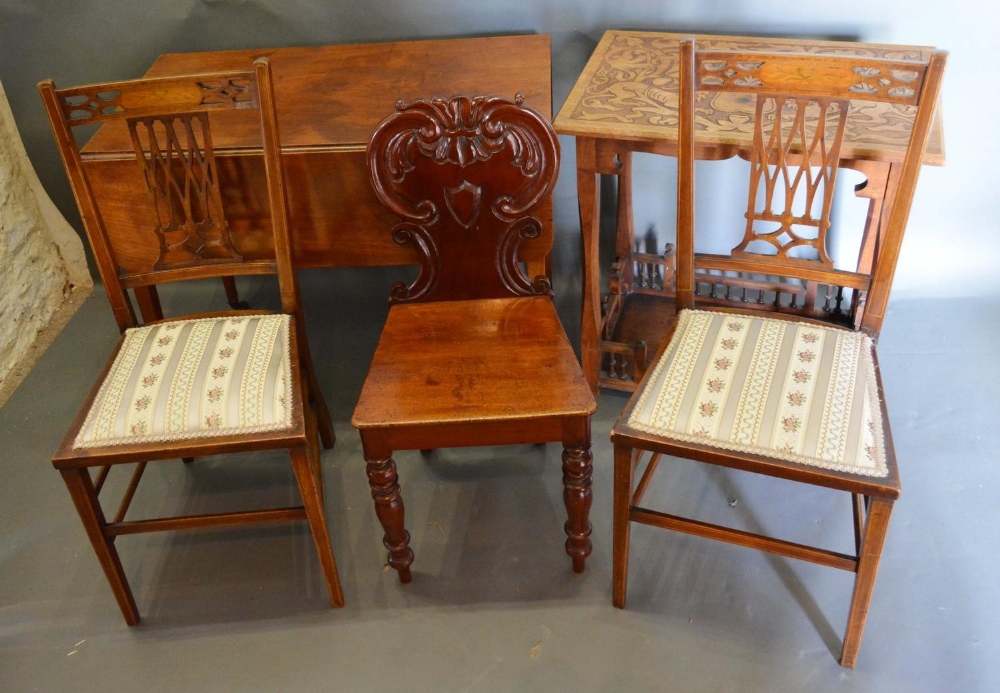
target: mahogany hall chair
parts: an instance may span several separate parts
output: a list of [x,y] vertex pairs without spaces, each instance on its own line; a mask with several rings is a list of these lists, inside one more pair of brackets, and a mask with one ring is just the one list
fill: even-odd
[[420,273],[411,285],[395,284],[391,293],[389,313],[351,421],[360,432],[375,509],[384,530],[389,564],[398,571],[401,583],[410,582],[412,559],[393,450],[562,442],[564,499],[568,514],[566,548],[576,572],[582,572],[591,551],[589,513],[591,498],[590,416],[597,407],[553,306],[549,281],[544,275],[529,280],[517,259],[520,240],[538,237],[543,226],[532,213],[551,192],[558,172],[559,146],[551,125],[517,96],[514,102],[497,98],[459,96],[402,104],[378,126],[367,148],[370,177],[377,196],[390,211],[403,219],[391,231],[396,242],[414,247],[420,259]]
[[[122,339],[51,461],[63,478],[128,625],[138,624],[139,613],[118,554],[116,540],[122,535],[156,531],[308,520],[333,606],[344,604],[325,519],[317,432],[328,449],[335,442],[331,422],[313,371],[292,257],[287,206],[270,66],[263,57],[253,63],[253,70],[118,82],[57,90],[49,80],[39,87]],[[287,449],[304,505],[277,509],[130,520],[124,519],[147,462],[270,449]],[[145,238],[122,239],[103,223],[100,206],[91,193],[87,165],[77,145],[73,128],[97,124],[127,129],[134,147],[136,166],[149,192],[149,232]],[[242,311],[206,313],[139,324],[126,290],[161,283],[225,276],[276,274],[282,312]],[[228,202],[241,198],[217,165],[210,123],[219,117],[238,119],[259,132],[270,202],[270,228],[233,230],[224,215]],[[109,522],[98,496],[112,466],[137,464],[119,507]]]
[[[854,667],[893,503],[901,491],[875,349],[939,91],[946,54],[935,51],[928,62],[845,57],[695,50],[693,39],[681,43],[676,303],[679,312],[655,359],[611,432],[615,455],[613,603],[621,609],[625,605],[631,521],[743,545],[857,573],[840,664]],[[848,492],[853,500],[855,555],[849,555],[680,517],[639,506],[662,457],[673,456]],[[852,118],[903,107],[915,118],[908,143],[894,167],[873,258],[860,257],[858,271],[835,269],[826,246],[839,159]],[[729,256],[694,253],[694,144],[699,102],[696,91],[709,100],[723,93],[748,100],[754,136],[745,227]],[[637,485],[632,477],[641,461],[646,467]]]

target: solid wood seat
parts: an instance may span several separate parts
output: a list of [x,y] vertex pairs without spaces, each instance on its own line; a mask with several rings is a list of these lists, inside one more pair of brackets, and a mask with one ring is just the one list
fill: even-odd
[[410,582],[413,554],[404,524],[404,510],[393,450],[429,450],[444,447],[556,442],[563,443],[564,500],[568,513],[566,550],[579,573],[591,551],[589,514],[591,491],[590,416],[597,407],[553,306],[547,277],[527,278],[516,253],[522,239],[539,237],[542,223],[531,215],[550,193],[558,170],[558,142],[548,121],[516,100],[462,96],[397,105],[398,112],[381,122],[367,150],[373,186],[382,203],[403,219],[392,231],[396,242],[413,245],[422,258],[421,273],[411,286],[395,285],[390,311],[352,419],[361,436],[376,512],[382,525],[389,564],[398,571],[401,582]]
[[[122,338],[51,461],[61,474],[127,624],[136,625],[141,618],[115,545],[118,536],[148,532],[307,520],[333,607],[344,603],[325,516],[318,439],[328,448],[334,444],[333,427],[313,369],[291,254],[287,205],[270,68],[267,59],[258,59],[251,70],[109,83],[57,90],[50,80],[38,85],[82,215],[89,240]],[[199,456],[273,449],[287,449],[302,501],[301,506],[160,518],[125,519],[148,462],[174,459],[190,463]],[[270,248],[255,248],[261,259],[245,260],[231,240],[240,232],[228,225],[224,201],[240,200],[240,193],[220,184],[210,126],[215,117],[237,110],[257,110],[270,204]],[[147,187],[149,232],[143,243],[122,241],[115,228],[105,225],[76,142],[73,128],[104,123],[129,130],[135,151],[135,171]],[[281,299],[281,312],[231,311],[198,314],[140,325],[126,291],[133,288],[141,300],[155,284],[195,279],[275,274]],[[113,466],[136,465],[115,515],[107,516],[99,496]],[[121,266],[120,258],[130,258],[131,270]]]
[[[928,62],[718,51],[695,51],[693,39],[681,43],[676,294],[677,316],[610,435],[615,449],[613,604],[625,607],[631,523],[636,522],[751,547],[857,573],[840,662],[845,667],[855,664],[893,503],[900,496],[900,482],[875,348],[940,86],[946,54],[935,51]],[[851,493],[855,552],[851,555],[669,514],[642,504],[654,474],[669,455]],[[841,144],[847,119],[864,113],[852,101],[904,104],[917,112],[897,187],[887,199],[873,257],[858,251],[856,271],[837,269],[826,248]],[[748,97],[754,137],[744,235],[728,255],[695,253],[694,160],[697,91]]]
[[502,421],[558,416],[585,416],[592,412],[593,402],[573,350],[566,337],[552,303],[548,296],[396,305],[391,308],[351,422],[358,428],[376,427],[390,422],[397,426],[478,421]]

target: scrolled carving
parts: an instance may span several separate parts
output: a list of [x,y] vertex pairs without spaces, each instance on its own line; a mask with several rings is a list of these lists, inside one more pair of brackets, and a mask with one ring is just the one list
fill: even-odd
[[548,120],[523,104],[523,96],[517,95],[513,101],[495,97],[461,95],[446,99],[432,99],[396,104],[397,112],[385,119],[376,130],[368,147],[368,163],[374,191],[385,206],[404,220],[392,232],[397,242],[414,246],[421,264],[420,275],[411,287],[394,287],[391,301],[433,300],[439,294],[454,298],[492,297],[549,293],[549,282],[528,279],[517,260],[521,240],[539,237],[542,224],[530,214],[551,193],[558,169],[558,140]]
[[433,236],[422,226],[406,222],[401,222],[392,228],[392,238],[399,245],[412,245],[417,249],[420,260],[420,268],[419,273],[413,284],[408,286],[401,282],[394,283],[390,291],[390,303],[400,303],[420,300],[433,289],[438,275],[434,270],[440,261],[438,249]]
[[541,223],[535,217],[528,217],[518,221],[509,227],[501,242],[501,249],[498,259],[498,269],[505,285],[514,295],[551,295],[551,283],[547,277],[541,276],[531,279],[521,270],[521,266],[517,261],[517,251],[523,239],[537,238],[541,232]]
[[[614,132],[637,126],[675,128],[678,122],[677,109],[678,69],[677,48],[681,37],[649,32],[614,31],[610,41],[602,42],[592,60],[596,69],[578,99],[559,116],[568,130],[577,127],[591,129],[598,123]],[[803,39],[771,39],[743,37],[706,36],[698,38],[698,50],[753,52],[785,52],[811,56],[831,56],[853,58],[853,65],[879,67],[883,76],[892,72],[910,72],[914,75],[907,85],[915,91],[913,97],[904,92],[886,92],[890,102],[862,102],[868,95],[848,91],[844,96],[856,95],[844,144],[851,149],[867,150],[873,148],[905,151],[914,119],[911,104],[919,92],[923,68],[902,67],[901,63],[928,60],[930,50],[917,47],[868,45],[820,42]],[[695,96],[698,116],[695,122],[696,136],[705,142],[729,141],[750,134],[749,120],[740,100],[748,94],[718,94],[699,92]],[[718,84],[724,78],[705,71],[699,74],[700,83],[709,87],[707,76],[712,75]],[[865,80],[848,70],[856,79],[845,84],[845,88]],[[748,65],[756,61],[739,60]],[[743,87],[754,86],[749,80]]]
[[[396,101],[397,114],[390,117],[394,134],[379,148],[378,155],[384,160],[388,182],[398,185],[415,166],[416,156],[428,157],[438,164],[456,164],[463,168],[489,159],[500,152],[509,151],[512,163],[521,169],[526,178],[537,177],[546,161],[544,151],[548,142],[539,141],[536,113],[523,107],[523,95],[517,94],[513,102],[497,97],[473,96],[457,96],[448,100],[440,99],[419,100],[410,105]],[[391,187],[375,180],[376,190],[383,202],[399,215],[419,223],[431,223],[437,208],[428,200],[409,202],[391,194]],[[530,190],[517,197],[505,196],[494,208],[510,221],[536,205],[545,194],[545,190]],[[377,130],[373,143],[379,138]]]

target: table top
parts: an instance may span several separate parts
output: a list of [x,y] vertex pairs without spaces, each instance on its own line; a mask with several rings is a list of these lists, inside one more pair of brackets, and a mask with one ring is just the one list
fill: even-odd
[[[699,48],[808,53],[831,55],[857,55],[900,60],[928,59],[933,47],[886,45],[804,39],[764,38],[741,36],[722,36],[610,30],[604,34],[554,122],[559,134],[629,141],[677,141],[678,42],[693,36]],[[845,158],[897,161],[903,158],[915,110],[911,107],[892,104],[853,101],[841,154]],[[742,93],[696,93],[696,139],[699,145],[750,147],[752,143],[753,96]],[[925,156],[925,164],[944,164],[944,144],[939,105]]]
[[[466,94],[512,97],[518,92],[524,93],[525,103],[551,118],[550,36],[544,34],[324,46],[164,54],[154,62],[144,76],[155,77],[249,68],[256,57],[271,58],[283,151],[336,150],[363,151],[376,125],[394,110],[395,101]],[[212,129],[216,150],[260,148],[253,117],[238,111],[220,114]],[[101,128],[84,148],[85,155],[101,157],[133,151],[125,124],[108,124]]]

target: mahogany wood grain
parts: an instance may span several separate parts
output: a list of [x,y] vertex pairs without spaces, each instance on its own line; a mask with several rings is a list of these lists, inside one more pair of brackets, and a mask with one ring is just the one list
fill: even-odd
[[401,219],[391,232],[394,242],[415,248],[422,269],[413,284],[393,286],[389,313],[351,421],[361,436],[370,488],[390,565],[403,583],[411,581],[414,555],[405,526],[405,512],[393,451],[526,443],[562,442],[566,549],[576,573],[583,571],[591,549],[592,463],[590,421],[595,402],[553,306],[548,278],[526,275],[518,259],[518,243],[543,235],[546,223],[536,215],[555,182],[559,157],[558,142],[549,122],[521,100],[458,96],[448,99],[400,103],[375,131],[368,152],[373,187],[380,200]]
[[[101,447],[74,447],[78,435],[123,344],[124,334],[52,459],[65,482],[127,624],[138,624],[140,616],[115,546],[115,536],[145,532],[308,520],[333,607],[344,605],[322,503],[322,471],[318,463],[318,437],[327,448],[335,442],[329,414],[315,378],[292,258],[287,199],[270,65],[266,58],[252,62],[252,69],[110,83],[58,90],[50,80],[39,87],[119,329],[123,332],[139,324],[125,291],[137,287],[144,314],[161,312],[153,286],[161,282],[268,272],[277,275],[283,312],[291,317],[288,358],[291,366],[291,424],[287,429],[172,440],[136,443],[121,441]],[[303,501],[303,507],[133,520],[125,520],[143,472],[150,462],[268,449],[287,449]],[[257,131],[266,186],[262,210],[267,217],[268,252],[247,259],[236,248],[242,229],[229,223],[222,200],[232,194],[217,172],[211,125],[216,114],[244,113]],[[131,135],[132,159],[128,179],[138,181],[147,199],[140,203],[156,212],[142,234],[128,239],[127,248],[144,247],[131,255],[114,246],[116,220],[103,214],[88,167],[84,165],[72,129],[96,122],[112,123]],[[97,495],[113,466],[138,462],[113,521],[107,522]],[[255,315],[261,311],[229,311],[185,316],[191,318]],[[97,489],[90,478],[90,467],[99,467]]]
[[[824,310],[804,315],[799,299],[818,300],[814,284],[823,282],[853,289],[862,298],[847,305],[865,309],[848,324],[877,339],[914,189],[928,141],[946,57],[945,52],[931,52],[924,61],[901,65],[870,58],[801,57],[788,54],[696,51],[693,39],[680,43],[680,61],[676,271],[676,306],[742,313],[755,309],[784,320],[823,323]],[[652,369],[648,369],[611,433],[615,451],[614,549],[613,604],[622,608],[626,599],[630,522],[636,522],[750,547],[857,573],[840,662],[847,668],[855,665],[893,504],[901,489],[877,356],[873,353],[877,396],[888,472],[884,477],[858,475],[705,444],[687,442],[631,428],[628,423],[651,379]],[[907,149],[897,153],[904,162],[891,164],[897,170],[869,169],[874,190],[863,192],[873,200],[888,196],[868,218],[878,226],[863,239],[858,272],[834,270],[824,249],[818,247],[811,260],[787,255],[776,245],[769,254],[748,251],[747,239],[755,239],[754,220],[767,218],[769,207],[751,207],[743,240],[735,239],[734,258],[695,254],[695,203],[696,113],[700,114],[695,92],[701,90],[750,95],[754,134],[751,172],[777,170],[785,176],[768,182],[792,197],[798,167],[819,166],[829,188],[834,184],[839,157],[835,155],[851,115],[843,95],[910,103],[916,108]],[[856,555],[850,555],[676,516],[638,505],[651,476],[661,467],[661,456],[672,456],[847,492],[852,510]],[[779,153],[776,165],[764,144],[780,141],[790,124],[805,134],[823,126],[823,115],[807,124],[801,116],[816,104],[839,111],[836,135],[824,142],[825,152],[789,158]],[[707,268],[731,272],[744,270],[756,280],[745,279],[736,287],[744,291],[779,277],[794,277],[799,284],[790,305],[777,300],[767,305],[748,304],[714,292],[718,281],[703,274]],[[777,104],[796,102],[796,114],[785,119],[764,117],[762,103],[771,99]],[[648,451],[648,464],[633,494],[634,461]],[[668,347],[677,325],[673,321],[651,364],[659,361]],[[869,89],[864,80],[887,70],[893,77]],[[772,215],[784,225],[796,218],[787,204],[783,213]],[[749,198],[752,206],[760,199],[752,177]],[[825,223],[818,221],[817,243],[825,243]],[[828,208],[805,222],[827,218]],[[877,235],[874,253],[864,247]],[[698,287],[707,282],[711,290],[707,296]]]

